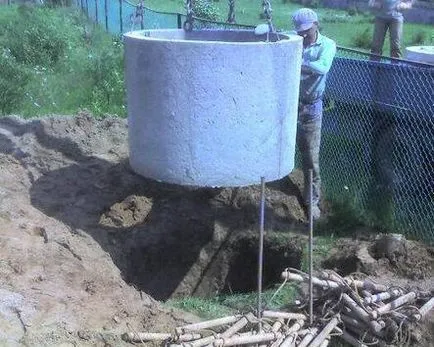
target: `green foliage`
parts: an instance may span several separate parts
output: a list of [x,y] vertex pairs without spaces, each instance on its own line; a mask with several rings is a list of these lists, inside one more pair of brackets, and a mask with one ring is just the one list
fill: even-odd
[[64,31],[60,22],[61,18],[55,16],[47,9],[42,9],[25,5],[18,7],[18,15],[13,17],[5,26],[5,30],[8,34],[3,37],[4,44],[10,49],[11,53],[16,59],[20,63],[49,67],[57,63],[64,53],[68,43],[67,36]]
[[124,94],[125,96],[123,69],[123,54],[122,45],[119,40],[114,39],[110,46],[106,46],[90,55],[87,62],[87,75],[91,78],[93,86],[90,110],[96,114],[102,114],[108,110],[116,110],[116,113],[121,114],[124,103]]
[[424,44],[427,39],[427,33],[424,31],[418,31],[412,36],[411,40],[411,44],[416,45],[420,45]]
[[49,113],[73,113],[85,108],[91,111],[98,117],[108,113],[125,116],[124,98],[125,94],[123,72],[123,48],[122,43],[91,23],[77,10],[69,8],[54,8],[23,6],[7,6],[5,13],[0,13],[0,26],[8,29],[0,32],[0,52],[8,52],[2,55],[2,74],[0,78],[3,88],[2,113],[18,112],[25,117],[41,115]]
[[[313,243],[312,258],[313,268],[320,268],[322,262],[328,255],[330,251],[333,247],[336,241],[336,240],[333,234],[330,236],[319,236],[314,238]],[[306,245],[303,250],[303,253],[301,265],[301,270],[305,272],[309,272],[309,258],[308,245]],[[330,229],[327,230],[330,232]]]
[[214,298],[208,299],[196,297],[187,297],[180,299],[171,299],[166,302],[166,305],[170,307],[174,307],[194,314],[205,319],[209,319],[227,316],[233,314],[234,310],[228,307],[221,304]]
[[208,0],[195,0],[193,3],[193,10],[196,17],[204,19],[216,21],[219,17],[219,12],[218,10],[213,3]]
[[371,30],[367,28],[362,32],[357,33],[352,39],[353,46],[358,48],[365,49],[370,49],[371,47],[372,35]]
[[[170,299],[165,303],[170,307],[175,307],[195,314],[203,318],[208,319],[216,318],[225,316],[240,312],[244,313],[256,310],[257,304],[257,293],[253,292],[249,293],[240,293],[228,295],[229,294],[220,295],[210,298],[189,297],[180,299]],[[263,292],[262,299],[263,304],[267,309],[276,310],[286,307],[292,304],[297,294],[297,286],[288,283],[281,287],[277,285]]]
[[4,49],[0,54],[0,111],[2,116],[13,112],[19,110],[25,94],[25,88],[29,79],[29,74],[24,67],[19,64],[8,49]]

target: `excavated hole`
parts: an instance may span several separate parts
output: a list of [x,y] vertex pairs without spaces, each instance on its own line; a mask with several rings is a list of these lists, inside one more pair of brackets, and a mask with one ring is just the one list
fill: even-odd
[[[258,249],[259,247],[257,238],[241,239],[235,244],[228,269],[228,273],[222,289],[223,294],[252,292],[257,290],[258,262]],[[267,288],[277,283],[281,283],[281,273],[286,267],[301,268],[302,250],[295,245],[273,242],[273,240],[264,239],[263,267],[263,288]]]
[[[178,298],[191,296],[212,297],[218,294],[246,293],[257,290],[258,254],[258,235],[245,234],[247,235],[228,239],[213,252],[195,248],[194,243],[201,244],[198,239],[192,241],[192,237],[186,236],[175,241],[166,239],[164,245],[158,244],[132,248],[129,255],[130,265],[124,275],[127,281],[156,299],[164,301],[170,298]],[[295,242],[289,242],[288,238],[277,241],[266,237],[264,241],[263,270],[263,290],[282,282],[280,275],[286,267],[301,268],[302,248]],[[183,251],[189,245],[191,252],[187,253]]]

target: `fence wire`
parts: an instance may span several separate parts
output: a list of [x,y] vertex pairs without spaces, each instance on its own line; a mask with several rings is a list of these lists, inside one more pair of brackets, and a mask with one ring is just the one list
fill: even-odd
[[[324,194],[328,201],[340,204],[353,214],[369,223],[405,234],[410,237],[434,243],[434,67],[427,65],[380,57],[373,59],[367,53],[339,47],[338,52],[329,75],[326,89],[321,152],[321,164]],[[181,28],[185,18],[183,14],[157,12],[144,7],[143,15],[138,17],[136,6],[126,1],[94,0],[77,0],[76,4],[93,20],[106,27],[107,31],[116,35],[132,30],[166,28]],[[194,29],[230,29],[245,28],[249,26],[194,19]]]

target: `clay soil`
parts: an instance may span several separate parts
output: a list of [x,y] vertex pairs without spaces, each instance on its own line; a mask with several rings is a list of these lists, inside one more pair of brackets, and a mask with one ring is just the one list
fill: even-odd
[[[0,346],[130,346],[120,338],[124,332],[139,331],[166,332],[176,326],[198,320],[195,316],[169,308],[161,302],[167,299],[192,295],[209,296],[222,292],[254,290],[256,281],[256,257],[258,226],[259,187],[209,189],[177,186],[156,182],[135,174],[128,165],[127,124],[125,120],[109,117],[99,121],[84,112],[74,116],[55,116],[26,121],[15,116],[0,118]],[[370,233],[355,231],[353,239],[340,239],[320,265],[345,274],[362,272],[382,282],[427,290],[433,290],[434,255],[431,248],[420,243],[408,241],[403,245],[384,246]],[[296,171],[287,178],[267,184],[264,283],[269,284],[278,282],[280,272],[286,267],[300,268],[306,239],[306,215],[300,204],[301,174]],[[428,325],[427,334],[433,334],[432,325]]]

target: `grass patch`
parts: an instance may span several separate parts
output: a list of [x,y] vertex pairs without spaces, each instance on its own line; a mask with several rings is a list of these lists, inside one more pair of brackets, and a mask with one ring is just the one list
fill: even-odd
[[88,109],[98,117],[108,113],[125,116],[125,96],[123,70],[123,46],[119,40],[105,33],[103,29],[90,23],[77,9],[67,8],[54,8],[30,6],[7,6],[0,16],[0,26],[8,29],[0,32],[0,52],[2,56],[1,65],[20,77],[16,80],[8,78],[8,74],[1,74],[0,84],[7,93],[0,93],[0,102],[2,114],[19,113],[25,118],[55,113],[62,114],[74,113],[82,109]]
[[[257,308],[257,293],[253,292],[249,293],[241,293],[218,295],[212,298],[207,298],[191,297],[179,299],[170,299],[164,304],[170,307],[174,307],[194,314],[205,319],[212,319],[239,313],[255,312]],[[293,284],[288,283],[281,287],[277,284],[271,288],[264,290],[262,297],[262,303],[267,309],[276,310],[283,309],[292,303],[297,294],[297,287]]]
[[215,299],[210,299],[195,297],[186,297],[188,298],[176,299],[171,299],[165,302],[165,306],[172,307],[180,309],[184,311],[192,313],[202,318],[206,319],[210,319],[222,317],[234,314],[236,310],[229,307],[221,304]]
[[[330,235],[322,235],[314,237],[313,246],[312,258],[313,268],[316,269],[321,268],[322,261],[327,257],[330,251],[336,243],[336,239],[334,233],[329,229],[321,231],[325,231]],[[303,250],[303,255],[301,263],[301,271],[308,273],[309,269],[309,262],[308,245],[306,244]],[[316,229],[314,232],[317,234],[320,232]]]

